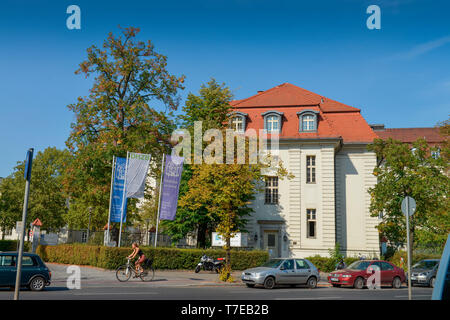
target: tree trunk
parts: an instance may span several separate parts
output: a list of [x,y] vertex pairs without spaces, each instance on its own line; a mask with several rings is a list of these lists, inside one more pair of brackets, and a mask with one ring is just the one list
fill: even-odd
[[226,238],[226,265],[231,271],[231,239],[229,235]]
[[197,234],[197,248],[206,248],[206,234],[207,224],[199,224]]

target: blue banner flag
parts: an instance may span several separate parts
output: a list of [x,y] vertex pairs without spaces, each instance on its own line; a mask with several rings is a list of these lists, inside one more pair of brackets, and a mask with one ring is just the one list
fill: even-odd
[[[126,158],[116,157],[116,163],[114,173],[114,178],[112,190],[111,208],[110,221],[113,222],[121,222],[122,212],[122,202],[124,198],[123,196],[124,190],[125,178],[126,162]],[[125,201],[123,219],[122,223],[126,221],[127,198],[125,196]]]
[[170,156],[166,156],[164,172],[161,195],[160,212],[160,220],[174,220],[176,214],[178,197],[184,158],[182,157]]

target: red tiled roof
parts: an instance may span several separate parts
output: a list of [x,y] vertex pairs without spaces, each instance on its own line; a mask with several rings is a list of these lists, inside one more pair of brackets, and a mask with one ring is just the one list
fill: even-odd
[[[288,83],[285,83],[276,87],[259,93],[246,99],[235,100],[230,103],[234,111],[240,111],[248,114],[247,119],[246,129],[253,129],[258,130],[264,128],[264,120],[262,113],[272,110],[283,112],[283,118],[280,139],[313,139],[330,138],[343,139],[344,143],[353,142],[357,142],[368,143],[373,141],[377,136],[370,127],[361,115],[360,110],[333,100],[324,97]],[[317,132],[299,132],[299,117],[296,113],[303,110],[310,110],[319,111]]]
[[268,90],[260,92],[248,98],[239,100],[235,100],[231,102],[231,105],[236,108],[253,107],[269,107],[292,106],[307,106],[318,105],[325,112],[350,112],[359,111],[359,109],[346,105],[296,86],[289,83],[285,83]]
[[407,143],[411,143],[415,141],[419,138],[423,138],[429,143],[441,143],[445,140],[444,137],[439,134],[439,128],[392,128],[390,129],[386,129],[382,131],[374,131],[381,139],[386,139],[390,138],[401,141]]

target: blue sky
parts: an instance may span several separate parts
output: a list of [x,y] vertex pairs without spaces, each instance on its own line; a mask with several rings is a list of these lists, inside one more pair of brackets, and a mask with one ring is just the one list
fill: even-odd
[[[361,109],[363,117],[370,123],[383,123],[388,127],[428,127],[448,118],[450,109],[450,7],[449,1],[395,0],[277,1],[273,0],[117,1],[43,1],[3,0],[0,11],[0,177],[10,175],[17,161],[23,160],[29,146],[41,151],[49,146],[64,147],[73,117],[66,106],[87,93],[93,81],[73,73],[86,56],[86,49],[93,44],[101,45],[109,31],[119,32],[117,25],[141,27],[140,39],[153,41],[158,52],[168,56],[168,68],[174,75],[186,75],[186,89],[180,94],[184,98],[190,92],[197,92],[201,84],[213,77],[231,87],[236,98],[241,99],[283,83],[288,82]],[[66,28],[67,6],[75,4],[81,8],[81,30],[70,30]],[[366,8],[374,3],[381,8],[381,30],[368,30]]]

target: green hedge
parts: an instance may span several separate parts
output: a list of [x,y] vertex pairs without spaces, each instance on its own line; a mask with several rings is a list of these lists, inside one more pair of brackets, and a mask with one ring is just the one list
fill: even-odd
[[[309,257],[305,258],[307,259],[315,265],[320,271],[325,272],[330,272],[336,269],[335,268],[335,267],[338,262],[332,258],[328,257],[324,257],[317,255]],[[348,258],[344,258],[344,261],[347,266],[357,260],[359,259],[355,257],[346,257]]]
[[[393,256],[388,260],[397,266],[402,267],[406,272],[407,268],[407,252],[405,251],[398,251],[393,254]],[[414,264],[424,259],[439,259],[441,258],[441,254],[435,254],[419,253],[413,252],[412,259],[412,264]],[[403,266],[400,265],[400,258],[402,257],[404,262]]]
[[[131,252],[131,248],[121,248],[75,244],[63,244],[55,246],[39,246],[37,252],[44,261],[58,263],[82,265],[89,265],[109,269],[114,269],[126,262],[126,258]],[[197,249],[159,248],[141,247],[145,255],[153,259],[155,268],[160,269],[194,269],[203,254],[216,258],[221,257],[225,257],[225,250],[209,249],[205,250]],[[232,269],[237,270],[243,270],[249,268],[258,266],[266,262],[269,257],[267,252],[256,250],[252,251],[232,250],[231,253]]]
[[[17,251],[17,240],[0,240],[0,251]],[[24,245],[24,250],[27,251],[28,251],[30,247],[30,243],[29,242],[25,242]]]

